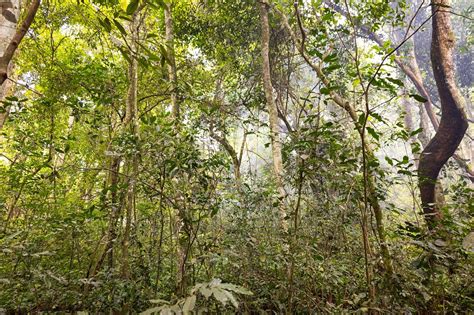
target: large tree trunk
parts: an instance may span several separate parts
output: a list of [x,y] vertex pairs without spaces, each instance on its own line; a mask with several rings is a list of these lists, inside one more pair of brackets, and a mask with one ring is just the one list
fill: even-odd
[[264,89],[269,116],[270,134],[272,147],[273,169],[279,196],[278,197],[279,201],[278,210],[279,210],[280,222],[283,232],[288,232],[287,211],[286,212],[285,201],[286,193],[284,189],[283,180],[282,144],[280,138],[278,120],[278,112],[276,104],[273,97],[273,90],[271,82],[271,77],[269,51],[270,34],[268,18],[268,12],[269,4],[265,1],[260,1],[260,8],[261,30],[261,45],[262,67],[262,72]]
[[[20,43],[33,21],[39,6],[41,0],[32,0],[28,9],[24,20],[17,29],[20,12],[20,0],[4,0],[0,2],[0,101],[2,101],[8,94],[11,88],[12,82],[7,80],[12,68],[11,61]],[[10,108],[7,105],[0,113],[0,130],[1,130],[8,116]]]
[[[20,0],[12,0],[5,2],[0,2],[0,58],[3,57],[8,46],[15,33],[17,23],[20,13]],[[10,67],[7,66],[5,69],[0,69],[1,76],[0,81],[0,102],[8,95],[11,88],[12,82],[7,80],[6,77]],[[2,129],[9,113],[9,106],[5,106],[4,104],[0,104],[1,109],[0,112],[0,130]]]
[[439,0],[436,5],[432,3],[433,17],[432,24],[433,30],[432,34],[431,57],[433,71],[441,103],[442,114],[438,129],[435,135],[423,151],[420,158],[418,173],[420,178],[419,185],[423,209],[429,226],[434,228],[434,223],[441,218],[440,208],[436,206],[435,186],[440,171],[447,161],[456,151],[468,127],[466,116],[463,108],[464,100],[456,85],[454,64],[453,60],[454,36],[451,26],[449,8],[451,0]]
[[24,20],[18,28],[17,27],[20,9],[20,0],[5,0],[0,3],[1,14],[0,17],[0,84],[2,85],[8,77],[8,73],[9,65],[13,57],[15,52],[34,19],[40,3],[40,0],[32,0],[28,9]]

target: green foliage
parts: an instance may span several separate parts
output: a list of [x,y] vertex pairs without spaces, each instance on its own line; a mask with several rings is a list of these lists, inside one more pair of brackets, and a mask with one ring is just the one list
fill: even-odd
[[[474,308],[472,283],[474,191],[462,168],[451,162],[442,172],[445,202],[439,231],[428,231],[419,205],[416,164],[429,128],[420,123],[415,108],[428,100],[415,93],[406,93],[411,87],[392,58],[383,59],[396,41],[388,37],[407,25],[408,6],[404,1],[347,1],[351,16],[344,15],[346,2],[297,1],[270,1],[270,55],[273,92],[279,110],[285,198],[278,189],[272,167],[272,144],[262,83],[259,3],[247,0],[168,1],[98,0],[92,1],[45,1],[16,58],[12,78],[18,83],[0,105],[0,114],[9,114],[0,135],[0,312],[181,313],[364,313],[373,310],[383,313],[461,313]],[[382,256],[377,223],[370,198],[380,202],[386,237],[395,272],[388,276]],[[319,66],[327,81],[322,83],[308,65],[285,28],[281,14],[285,15],[296,36],[305,40],[305,57]],[[131,102],[132,60],[137,59],[137,111],[127,126],[126,113]],[[164,7],[170,6],[174,28],[174,45],[165,40]],[[355,107],[353,117],[333,101],[335,92]],[[365,28],[382,36],[381,45],[369,41]],[[180,106],[181,118],[171,116],[172,95]],[[288,231],[281,229],[280,204],[285,206]],[[138,38],[132,38],[133,14],[139,18]],[[169,79],[174,54],[177,78],[176,86]],[[405,57],[405,46],[396,52],[404,63]],[[376,295],[368,291],[367,271]],[[472,89],[472,82],[463,77],[464,87]],[[410,110],[400,109],[403,100],[409,102]],[[365,177],[373,178],[373,194]],[[464,39],[467,48],[473,32]],[[403,122],[412,117],[412,128]]]

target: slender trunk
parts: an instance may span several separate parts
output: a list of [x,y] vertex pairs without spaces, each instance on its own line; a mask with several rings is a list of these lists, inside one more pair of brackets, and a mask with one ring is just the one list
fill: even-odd
[[118,193],[119,175],[121,159],[118,155],[111,158],[110,164],[109,179],[109,184],[110,190],[110,209],[108,232],[107,242],[105,252],[107,256],[108,265],[109,269],[112,269],[114,265],[114,243],[117,238],[116,226],[121,210],[121,206],[118,199]]
[[176,122],[178,122],[180,117],[180,108],[177,97],[177,74],[175,58],[174,39],[174,31],[172,11],[173,7],[173,2],[165,4],[164,12],[165,22],[165,38],[167,47],[168,63],[168,74],[170,86],[170,94],[172,110],[172,115]]
[[428,224],[432,229],[442,216],[440,210],[436,205],[435,188],[440,170],[457,149],[468,127],[467,119],[463,108],[464,100],[456,85],[453,57],[454,43],[455,38],[451,26],[449,10],[445,9],[450,7],[450,0],[441,0],[436,4],[432,4],[433,17],[432,21],[433,33],[432,31],[431,59],[433,71],[441,103],[442,115],[437,132],[423,151],[421,155],[418,172],[420,178],[419,185],[423,209]]
[[[128,86],[126,106],[126,114],[124,120],[124,127],[129,130],[137,143],[139,136],[137,110],[137,95],[138,73],[138,40],[139,26],[138,15],[138,11],[133,14],[132,21],[130,25],[131,42],[130,47],[130,60],[128,70]],[[122,266],[121,273],[124,278],[130,279],[129,247],[132,219],[132,215],[135,211],[136,182],[138,173],[138,152],[133,152],[132,156],[126,157],[125,165],[125,169],[128,174],[127,178],[128,186],[124,200],[125,218],[125,224],[122,242]]]
[[[4,100],[7,97],[11,95],[12,91],[13,84],[11,80],[6,80],[0,87],[0,102]],[[8,118],[10,111],[10,106],[6,105],[7,104],[0,103],[0,130],[2,130],[4,125]]]
[[[164,8],[165,26],[165,38],[167,47],[168,65],[168,76],[170,87],[170,99],[173,119],[177,133],[180,128],[180,106],[178,98],[177,73],[175,57],[174,40],[173,9],[173,2],[171,1],[165,4]],[[180,296],[184,295],[186,289],[187,281],[185,261],[186,251],[185,246],[186,240],[183,231],[183,227],[185,220],[184,215],[181,210],[177,210],[173,218],[173,231],[176,241],[176,250],[177,258],[176,262],[177,266],[176,283],[176,293]]]
[[278,206],[281,228],[284,233],[288,233],[287,210],[286,212],[285,201],[286,193],[284,188],[283,175],[282,144],[280,138],[278,120],[278,112],[276,104],[274,100],[272,84],[271,83],[271,76],[269,52],[270,32],[268,18],[269,4],[265,1],[260,1],[260,8],[261,30],[261,45],[262,71],[263,83],[269,118],[270,134],[272,149],[273,168],[278,194]]
[[[381,253],[384,266],[388,275],[393,275],[393,266],[386,236],[383,218],[383,214],[375,188],[375,175],[371,172],[367,172],[368,200],[373,211],[376,223],[377,232],[380,243]],[[370,160],[375,158],[374,154],[369,143],[365,138],[365,133],[363,133],[358,122],[358,116],[354,105],[334,90],[330,89],[330,96],[334,103],[337,105],[347,113],[356,127],[364,145],[367,157]],[[285,27],[289,33],[298,51],[307,64],[310,66],[325,87],[332,88],[331,82],[329,80],[323,72],[320,66],[312,61],[307,54],[305,47],[304,37],[303,35],[303,40],[299,40],[296,36],[288,22],[288,20],[284,14],[279,12]],[[301,32],[305,32],[301,25]]]

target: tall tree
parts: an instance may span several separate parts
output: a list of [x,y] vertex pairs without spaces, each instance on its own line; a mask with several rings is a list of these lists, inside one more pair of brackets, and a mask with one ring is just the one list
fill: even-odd
[[464,136],[468,126],[466,115],[464,111],[464,100],[456,84],[453,54],[455,38],[451,25],[450,0],[442,0],[432,5],[433,18],[432,23],[432,30],[431,59],[433,71],[441,103],[442,115],[437,132],[423,151],[420,158],[418,173],[420,178],[419,185],[423,209],[429,226],[433,227],[435,222],[442,217],[440,210],[436,203],[435,185],[440,171],[447,161],[455,152]]
[[9,65],[19,45],[33,21],[40,4],[40,0],[32,0],[26,14],[24,21],[19,26],[18,23],[20,8],[20,0],[8,0],[0,2],[0,8],[2,11],[0,18],[0,84],[3,84],[8,77]]
[[[26,16],[23,22],[19,26],[18,23],[20,12],[20,0],[7,0],[0,2],[0,87],[0,101],[2,101],[8,94],[12,84],[7,79],[12,67],[11,62],[18,47],[33,21],[39,6],[41,0],[33,0],[28,8]],[[2,129],[10,111],[8,106],[2,111],[0,111],[0,129]]]
[[287,232],[288,230],[287,213],[285,203],[286,192],[284,188],[283,175],[282,145],[279,132],[278,115],[278,110],[274,99],[271,75],[269,50],[270,40],[270,31],[268,13],[269,9],[269,5],[267,1],[263,0],[260,4],[261,34],[261,46],[262,72],[263,84],[269,118],[270,134],[272,149],[273,170],[278,191],[278,204],[280,221],[283,232]]
[[171,101],[172,111],[173,118],[177,121],[179,120],[180,112],[180,107],[178,102],[177,87],[177,73],[175,56],[174,39],[173,11],[174,5],[172,1],[169,2],[164,4],[165,30],[165,37],[167,49],[168,61],[168,73],[170,88],[170,97]]

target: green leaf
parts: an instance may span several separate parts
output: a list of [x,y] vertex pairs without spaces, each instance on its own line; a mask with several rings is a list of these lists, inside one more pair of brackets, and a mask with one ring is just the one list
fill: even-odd
[[192,295],[187,297],[183,306],[183,311],[185,314],[192,311],[194,309],[196,302],[196,295]]
[[117,28],[123,35],[127,35],[125,28],[115,19],[113,21],[114,24]]
[[138,8],[139,0],[131,0],[127,7],[126,12],[128,15],[132,15],[137,9]]
[[111,32],[112,26],[110,20],[107,18],[106,18],[103,20],[99,18],[98,20],[100,24],[107,32]]
[[320,89],[320,93],[324,95],[328,95],[330,94],[330,90],[328,88],[324,87],[323,87],[321,88]]
[[398,79],[394,79],[389,77],[385,78],[392,83],[393,83],[401,87],[404,85],[402,81]]
[[374,129],[370,127],[366,127],[367,132],[374,138],[377,140],[379,140],[380,136]]
[[412,137],[420,133],[423,129],[424,128],[419,128],[411,132],[410,133],[410,137]]
[[428,101],[427,99],[419,95],[415,94],[410,94],[409,96],[413,98],[417,101],[421,103],[424,103]]

